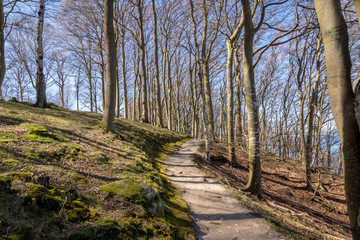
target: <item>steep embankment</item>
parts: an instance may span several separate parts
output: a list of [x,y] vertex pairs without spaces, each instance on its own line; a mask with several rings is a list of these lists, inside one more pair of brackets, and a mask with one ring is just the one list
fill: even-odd
[[187,207],[174,188],[170,186],[158,162],[167,153],[178,146],[185,136],[146,124],[116,119],[116,133],[106,133],[99,127],[102,115],[98,114],[63,110],[53,106],[47,109],[37,109],[25,104],[0,101],[0,236],[10,239],[128,239],[139,238],[192,239],[193,232],[187,213]]

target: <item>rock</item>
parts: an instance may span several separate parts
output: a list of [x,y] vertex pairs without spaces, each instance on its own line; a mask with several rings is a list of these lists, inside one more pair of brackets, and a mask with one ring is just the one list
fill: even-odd
[[132,179],[125,179],[119,181],[113,182],[99,187],[100,190],[105,193],[107,198],[120,198],[131,203],[140,205],[147,211],[154,214],[159,215],[164,215],[164,205],[158,193],[152,188],[146,184],[137,181]]

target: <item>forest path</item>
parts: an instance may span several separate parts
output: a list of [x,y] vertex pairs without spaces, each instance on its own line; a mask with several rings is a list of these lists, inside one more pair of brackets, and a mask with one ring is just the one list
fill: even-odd
[[202,140],[191,139],[185,142],[178,151],[168,157],[165,162],[166,173],[173,185],[181,191],[183,199],[186,201],[190,209],[196,235],[198,239],[224,240],[228,239],[235,240],[249,240],[288,239],[288,237],[271,229],[264,219],[242,206],[239,200],[226,187],[207,176],[199,169],[195,165],[192,159],[193,154],[197,153]]

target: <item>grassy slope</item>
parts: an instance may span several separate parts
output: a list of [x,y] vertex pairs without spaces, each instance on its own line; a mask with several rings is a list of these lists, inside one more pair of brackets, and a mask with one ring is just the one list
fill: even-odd
[[116,119],[116,133],[106,133],[99,126],[101,119],[101,114],[67,111],[54,107],[47,109],[38,109],[23,104],[0,101],[0,236],[6,236],[6,239],[166,239],[191,239],[193,234],[186,204],[181,199],[175,189],[170,186],[164,175],[159,162],[168,153],[176,148],[186,136],[146,124]]

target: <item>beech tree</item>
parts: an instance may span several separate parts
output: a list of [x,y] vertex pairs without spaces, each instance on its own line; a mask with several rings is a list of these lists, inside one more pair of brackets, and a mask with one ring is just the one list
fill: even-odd
[[106,86],[105,107],[102,122],[104,127],[112,132],[115,128],[114,123],[115,114],[116,88],[116,57],[117,59],[115,40],[115,36],[113,20],[113,10],[114,0],[105,0],[104,11],[104,24],[105,40],[106,62]]
[[226,67],[227,75],[227,115],[228,143],[229,161],[231,165],[235,166],[239,164],[236,161],[235,155],[234,136],[234,118],[233,114],[234,110],[233,89],[233,62],[239,39],[242,29],[244,25],[245,17],[244,11],[242,11],[241,19],[235,29],[235,30],[230,29],[229,24],[227,24],[229,33],[227,43],[227,51],[228,51]]
[[348,41],[348,36],[347,27],[343,17],[341,8],[340,1],[336,0],[314,0],[315,7],[319,22],[323,38],[325,49],[325,55],[329,92],[331,103],[331,107],[335,120],[339,134],[341,143],[341,152],[344,164],[345,191],[346,195],[348,212],[353,239],[360,239],[360,227],[359,220],[360,216],[359,212],[360,206],[360,135],[358,129],[359,127],[356,120],[354,106],[355,97],[352,89],[351,80],[351,64]]
[[158,25],[157,20],[157,15],[155,3],[155,0],[152,0],[152,4],[153,22],[153,28],[154,48],[154,55],[155,73],[156,103],[156,121],[158,126],[163,127],[162,110],[161,100],[160,79],[159,67],[158,52],[158,38],[157,29]]
[[45,4],[44,0],[39,0],[38,22],[37,29],[37,59],[36,61],[37,65],[36,86],[36,101],[35,106],[42,108],[46,107],[46,85],[45,78],[43,70],[44,64],[43,39],[44,18],[45,10]]

